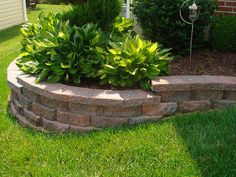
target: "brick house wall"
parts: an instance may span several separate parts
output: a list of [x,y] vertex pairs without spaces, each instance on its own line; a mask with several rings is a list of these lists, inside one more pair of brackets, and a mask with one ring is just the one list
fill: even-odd
[[236,17],[236,0],[218,0],[218,10],[216,11],[216,15],[235,15]]

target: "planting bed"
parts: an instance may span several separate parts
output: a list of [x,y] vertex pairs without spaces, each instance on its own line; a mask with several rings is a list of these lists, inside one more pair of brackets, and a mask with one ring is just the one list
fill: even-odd
[[236,104],[236,77],[214,76],[173,76],[159,77],[152,81],[152,91],[147,92],[139,89],[133,90],[106,90],[85,88],[69,86],[61,84],[35,83],[35,77],[27,75],[20,71],[13,61],[8,68],[8,83],[11,89],[10,103],[11,111],[21,124],[25,126],[34,128],[43,131],[56,132],[77,131],[82,132],[105,127],[133,124],[149,121],[155,121],[167,116],[173,115],[178,112],[182,113],[186,112],[201,111],[208,110],[212,108],[221,108]]

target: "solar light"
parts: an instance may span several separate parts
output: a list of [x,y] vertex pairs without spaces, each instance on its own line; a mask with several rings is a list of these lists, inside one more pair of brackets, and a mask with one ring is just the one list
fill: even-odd
[[190,1],[192,0],[186,0],[181,6],[179,12],[181,18],[183,22],[192,26],[191,31],[190,47],[190,62],[192,59],[192,46],[193,40],[194,24],[196,20],[198,20],[200,13],[200,6],[197,6],[197,3],[196,5],[195,0],[193,4],[189,6],[189,18],[190,22],[184,19],[184,17],[182,15],[182,9],[185,4]]

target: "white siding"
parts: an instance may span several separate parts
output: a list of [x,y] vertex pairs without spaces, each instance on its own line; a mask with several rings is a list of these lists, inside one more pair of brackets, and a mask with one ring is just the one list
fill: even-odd
[[13,26],[21,24],[24,22],[24,18],[23,1],[21,0],[0,0],[0,30]]

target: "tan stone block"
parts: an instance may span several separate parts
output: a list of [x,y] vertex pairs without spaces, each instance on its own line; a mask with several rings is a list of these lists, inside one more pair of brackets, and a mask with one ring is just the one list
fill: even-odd
[[161,116],[140,116],[138,117],[130,117],[129,120],[129,124],[133,125],[136,124],[147,122],[151,122],[158,121],[163,117]]
[[24,117],[32,124],[36,126],[38,126],[42,125],[42,120],[40,116],[36,115],[32,112],[25,109],[24,108],[23,113]]
[[211,103],[210,101],[202,100],[198,100],[194,101],[185,101],[179,102],[178,109],[179,112],[189,112],[202,111],[209,110],[211,107]]
[[104,109],[104,114],[105,116],[118,117],[124,117],[137,116],[141,115],[142,111],[142,107],[141,106],[129,107],[122,107],[116,106],[118,107],[112,106],[105,106]]
[[29,109],[30,110],[32,105],[32,101],[21,94],[18,94],[18,102],[25,108]]
[[103,113],[103,108],[102,106],[88,105],[76,103],[70,103],[68,104],[69,106],[69,112],[81,114],[86,115],[102,115]]
[[49,120],[55,120],[56,118],[56,110],[42,105],[38,103],[33,103],[32,106],[32,112],[41,117]]
[[42,119],[42,122],[43,128],[51,132],[65,132],[69,131],[69,125],[61,123],[55,121],[51,121],[46,119]]
[[161,102],[174,102],[183,101],[190,100],[190,91],[178,91],[174,92],[175,91],[171,92],[161,92],[157,94],[161,96]]
[[236,106],[236,100],[214,100],[212,103],[212,107],[216,109],[221,109],[226,108],[232,106]]
[[224,99],[229,100],[236,100],[236,90],[234,91],[225,91],[224,95]]
[[158,105],[151,105],[143,106],[142,114],[145,115],[151,116],[158,115],[167,116],[171,115],[175,113],[177,109],[177,103],[175,102],[167,102],[165,103],[161,103]]
[[128,118],[118,117],[114,117],[92,116],[91,119],[91,126],[100,128],[101,127],[111,127],[124,125],[128,124]]
[[32,101],[37,102],[39,101],[40,97],[39,95],[23,87],[22,90],[22,92],[23,96],[24,96]]
[[209,100],[222,99],[223,97],[223,91],[211,90],[194,90],[196,91],[191,91],[191,99],[194,100]]
[[51,108],[64,111],[68,110],[68,104],[67,102],[59,101],[47,98],[43,96],[42,96],[40,100],[40,103],[45,106],[47,106]]
[[92,127],[90,126],[86,127],[74,126],[70,125],[70,131],[75,132],[84,133],[96,130],[99,130],[99,128]]
[[11,112],[13,116],[16,116],[18,112],[17,111],[15,105],[14,106],[13,102],[11,102],[10,105]]
[[75,114],[67,112],[57,111],[57,121],[61,122],[62,123],[73,125],[82,126],[80,127],[90,126],[90,116],[88,115]]
[[22,114],[23,109],[23,105],[18,102],[17,100],[13,100],[14,105],[17,113],[20,114]]

